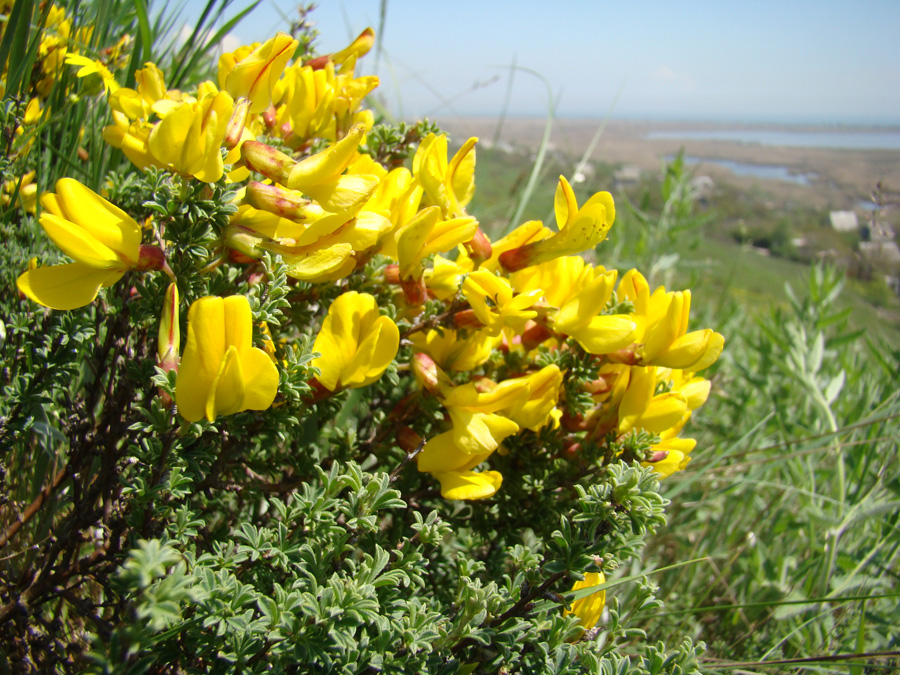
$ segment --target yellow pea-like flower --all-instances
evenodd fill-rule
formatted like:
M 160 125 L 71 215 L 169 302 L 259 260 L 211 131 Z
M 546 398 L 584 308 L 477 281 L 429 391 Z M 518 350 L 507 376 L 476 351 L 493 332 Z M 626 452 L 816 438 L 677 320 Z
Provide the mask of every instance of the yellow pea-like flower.
M 502 475 L 496 471 L 485 471 L 481 472 L 467 471 L 455 471 L 451 472 L 439 472 L 432 475 L 440 482 L 442 497 L 449 500 L 479 500 L 493 496 L 502 485 Z
M 592 629 L 600 619 L 605 605 L 606 590 L 600 590 L 585 597 L 577 599 L 571 605 L 571 610 L 565 610 L 564 615 L 574 614 L 579 620 L 582 627 L 586 630 Z M 584 574 L 584 580 L 576 581 L 571 590 L 577 591 L 606 583 L 605 575 L 601 572 L 589 572 Z
M 33 269 L 22 274 L 17 280 L 19 290 L 34 301 L 53 309 L 68 310 L 86 305 L 93 301 L 101 287 L 110 286 L 121 278 L 125 272 L 139 266 L 141 250 L 141 227 L 126 213 L 74 179 L 62 178 L 56 183 L 56 193 L 47 193 L 41 199 L 44 210 L 40 217 L 40 223 L 47 234 L 64 253 L 76 261 L 72 263 Z
M 180 364 L 176 385 L 176 401 L 180 414 L 188 421 L 195 422 L 205 418 L 211 422 L 219 415 L 228 415 L 247 410 L 263 410 L 271 406 L 276 395 L 279 377 L 275 364 L 263 350 L 252 346 L 252 314 L 248 300 L 243 296 L 231 296 L 224 298 L 208 296 L 194 302 L 189 310 L 186 348 Z
M 545 238 L 525 244 L 518 248 L 507 251 L 499 257 L 500 264 L 508 271 L 512 272 L 562 256 L 577 254 L 594 247 L 604 240 L 615 219 L 615 208 L 612 196 L 607 192 L 600 192 L 595 194 L 579 208 L 573 190 L 565 177 L 560 176 L 554 205 L 558 231 Z
M 220 82 L 224 79 L 224 89 L 235 98 L 247 98 L 251 100 L 250 114 L 262 112 L 271 105 L 273 92 L 276 84 L 283 74 L 286 65 L 293 55 L 299 43 L 289 35 L 281 32 L 238 60 L 233 62 L 233 54 L 223 54 L 218 64 L 220 69 L 219 78 Z
M 221 150 L 234 106 L 232 97 L 226 92 L 208 91 L 196 101 L 186 101 L 170 111 L 150 132 L 148 142 L 149 149 L 154 158 L 163 166 L 168 166 L 180 173 L 193 176 L 202 182 L 217 182 L 225 170 Z
M 314 350 L 322 354 L 312 362 L 321 371 L 318 380 L 326 389 L 333 391 L 345 388 L 360 388 L 379 379 L 396 355 L 399 347 L 399 331 L 392 319 L 379 313 L 375 298 L 368 294 L 352 291 L 343 294 L 332 303 L 314 344 Z

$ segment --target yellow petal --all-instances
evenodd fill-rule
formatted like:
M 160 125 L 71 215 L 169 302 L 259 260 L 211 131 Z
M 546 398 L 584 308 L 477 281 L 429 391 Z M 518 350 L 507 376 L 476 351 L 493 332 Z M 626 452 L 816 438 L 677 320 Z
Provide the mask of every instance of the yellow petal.
M 586 630 L 592 629 L 601 617 L 605 604 L 606 590 L 601 590 L 573 601 L 570 610 L 565 610 L 563 615 L 574 614 L 578 617 L 582 627 Z M 584 580 L 575 582 L 571 591 L 586 589 L 606 583 L 605 575 L 601 572 L 589 572 L 584 574 Z
M 229 415 L 243 410 L 244 382 L 238 351 L 233 345 L 228 347 L 215 378 L 210 389 L 206 403 L 205 411 L 208 421 L 213 422 L 218 415 Z
M 592 319 L 588 325 L 571 330 L 569 334 L 589 353 L 597 355 L 604 354 L 609 354 L 624 348 L 632 343 L 636 334 L 636 324 L 628 317 L 624 315 L 614 315 L 610 316 L 599 316 Z
M 26 272 L 18 277 L 17 286 L 20 291 L 35 302 L 52 309 L 61 310 L 69 310 L 87 305 L 94 300 L 100 288 L 111 285 L 120 279 L 123 275 L 122 271 L 96 269 L 77 262 L 68 264 L 46 267 L 40 267 Z
M 198 299 L 189 308 L 186 348 L 180 365 L 176 382 L 176 402 L 180 414 L 188 421 L 195 422 L 206 416 L 208 399 L 214 395 L 213 384 L 216 380 L 225 357 L 226 347 L 224 332 L 225 303 L 222 298 L 210 296 Z
M 420 472 L 427 472 L 431 473 L 451 471 L 465 471 L 475 467 L 490 456 L 491 452 L 475 455 L 464 452 L 459 449 L 454 440 L 453 431 L 448 431 L 429 439 L 422 451 L 417 457 L 418 468 Z
M 655 433 L 659 433 L 679 423 L 687 411 L 687 401 L 680 393 L 668 392 L 653 397 L 637 424 L 642 428 Z
M 558 184 L 554 199 L 554 210 L 558 230 L 562 230 L 576 214 L 578 210 L 577 201 L 571 186 L 564 176 L 560 175 Z
M 119 255 L 133 262 L 137 261 L 141 238 L 140 226 L 123 211 L 77 181 L 70 178 L 63 178 L 57 182 L 54 202 L 55 208 L 50 212 L 81 227 L 103 245 L 114 251 Z M 49 204 L 51 200 L 42 199 L 42 204 Z
M 241 410 L 264 410 L 273 404 L 276 395 L 279 381 L 278 371 L 275 364 L 266 352 L 254 347 L 241 354 L 241 369 L 244 380 L 244 392 Z
M 41 225 L 50 238 L 66 255 L 87 266 L 99 269 L 124 271 L 129 267 L 119 257 L 116 252 L 102 243 L 83 228 L 69 221 L 48 213 L 43 213 L 40 218 Z
M 495 471 L 486 471 L 478 473 L 470 471 L 460 472 L 439 472 L 432 475 L 441 483 L 441 496 L 449 500 L 476 500 L 483 499 L 493 496 L 502 485 L 502 475 Z

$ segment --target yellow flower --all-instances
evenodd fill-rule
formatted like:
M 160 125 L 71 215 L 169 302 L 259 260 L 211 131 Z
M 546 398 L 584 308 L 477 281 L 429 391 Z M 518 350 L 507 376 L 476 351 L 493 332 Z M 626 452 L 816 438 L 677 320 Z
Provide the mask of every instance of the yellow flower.
M 395 323 L 389 317 L 380 315 L 375 298 L 368 294 L 351 291 L 339 296 L 332 304 L 316 339 L 313 350 L 322 354 L 311 363 L 321 371 L 317 379 L 327 389 L 334 391 L 344 388 L 358 388 L 370 384 L 378 379 L 395 357 L 399 347 L 399 331 Z
M 536 431 L 551 422 L 554 428 L 558 427 L 562 412 L 556 408 L 563 382 L 563 375 L 558 366 L 550 365 L 539 370 L 517 379 L 527 381 L 529 394 L 526 400 L 502 411 L 507 416 L 514 421 L 521 427 Z
M 578 256 L 565 256 L 515 272 L 512 280 L 516 289 L 522 291 L 538 288 L 543 292 L 546 303 L 559 309 L 547 314 L 549 325 L 559 334 L 571 336 L 590 354 L 608 354 L 624 348 L 633 343 L 637 324 L 627 315 L 601 315 L 612 294 L 617 274 L 615 270 L 607 271 L 600 267 L 595 268 Z
M 554 204 L 558 232 L 540 240 L 527 243 L 518 248 L 507 251 L 499 257 L 500 264 L 507 270 L 512 272 L 562 256 L 573 255 L 594 247 L 604 240 L 614 221 L 615 209 L 612 196 L 607 192 L 595 193 L 579 210 L 573 190 L 565 178 L 560 176 Z
M 370 196 L 382 177 L 374 174 L 345 172 L 358 159 L 358 148 L 367 131 L 363 125 L 356 125 L 341 140 L 322 151 L 304 159 L 299 162 L 267 145 L 253 141 L 246 141 L 240 147 L 241 155 L 249 167 L 291 190 L 299 190 L 319 203 L 324 210 L 334 214 L 347 213 L 359 209 Z
M 666 292 L 665 287 L 659 287 L 651 295 L 646 281 L 638 271 L 631 270 L 624 276 L 620 285 L 620 293 L 635 304 L 635 311 L 631 316 L 639 328 L 634 340 L 642 344 L 636 354 L 641 364 L 659 366 L 696 372 L 712 365 L 721 353 L 724 345 L 724 336 L 709 329 L 687 332 L 690 309 L 691 295 L 689 290 L 681 292 Z
M 468 471 L 455 471 L 451 472 L 440 472 L 432 474 L 440 483 L 442 497 L 449 500 L 479 500 L 493 496 L 502 485 L 502 475 L 496 471 L 484 471 L 480 472 Z
M 619 420 L 618 429 L 620 434 L 624 434 L 634 428 L 642 429 L 655 433 L 662 433 L 675 426 L 681 424 L 688 409 L 686 397 L 677 391 L 672 391 L 656 394 L 657 376 L 657 367 L 636 367 L 631 369 L 631 376 L 626 390 L 619 406 L 618 415 Z
M 427 331 L 415 333 L 409 338 L 417 350 L 427 353 L 444 370 L 465 371 L 472 370 L 489 359 L 493 349 L 500 341 L 500 336 L 493 337 L 482 331 L 469 331 L 464 339 L 459 333 L 452 329 L 444 329 L 440 331 L 432 329 Z
M 40 222 L 46 233 L 61 250 L 77 262 L 28 270 L 17 279 L 17 287 L 35 302 L 54 309 L 67 310 L 87 305 L 94 300 L 100 288 L 110 286 L 121 278 L 126 271 L 137 268 L 141 261 L 141 227 L 127 214 L 74 179 L 62 178 L 56 183 L 56 193 L 47 193 L 41 199 L 44 210 L 40 217 Z
M 605 605 L 606 590 L 600 590 L 572 602 L 570 610 L 565 610 L 564 615 L 573 614 L 577 616 L 582 627 L 586 630 L 592 629 L 600 619 Z M 571 590 L 577 591 L 606 583 L 605 575 L 601 572 L 589 572 L 584 574 L 584 580 L 576 581 Z
M 180 366 L 176 383 L 176 401 L 180 415 L 190 422 L 196 422 L 205 417 L 212 423 L 218 415 L 228 415 L 247 410 L 263 410 L 271 406 L 276 395 L 279 377 L 276 366 L 264 351 L 252 346 L 252 315 L 249 303 L 245 296 L 231 296 L 224 298 L 209 296 L 195 301 L 189 310 L 187 344 Z
M 99 77 L 107 94 L 115 93 L 120 87 L 114 76 L 103 63 L 84 56 L 73 54 L 66 54 L 65 61 L 66 65 L 81 66 L 76 75 L 80 78 L 95 74 Z
M 279 32 L 272 38 L 235 62 L 232 54 L 223 54 L 219 61 L 219 81 L 225 80 L 223 89 L 236 98 L 247 98 L 251 100 L 250 113 L 254 114 L 264 111 L 271 105 L 273 91 L 287 63 L 293 55 L 299 43 L 289 35 Z
M 447 136 L 430 134 L 421 143 L 413 160 L 413 173 L 421 184 L 431 203 L 440 207 L 445 218 L 454 218 L 466 215 L 465 207 L 471 200 L 474 194 L 475 145 L 479 139 L 474 137 L 467 140 L 450 161 L 447 160 Z
M 462 290 L 477 318 L 486 328 L 487 334 L 498 336 L 503 328 L 508 327 L 518 333 L 522 331 L 526 322 L 536 317 L 538 312 L 530 308 L 541 298 L 542 291 L 538 289 L 515 294 L 508 280 L 486 270 L 478 270 L 469 274 L 463 283 Z
M 208 91 L 196 101 L 186 101 L 171 110 L 150 132 L 148 142 L 150 152 L 158 162 L 180 173 L 193 176 L 202 182 L 216 182 L 222 177 L 224 166 L 221 150 L 234 105 L 229 93 Z

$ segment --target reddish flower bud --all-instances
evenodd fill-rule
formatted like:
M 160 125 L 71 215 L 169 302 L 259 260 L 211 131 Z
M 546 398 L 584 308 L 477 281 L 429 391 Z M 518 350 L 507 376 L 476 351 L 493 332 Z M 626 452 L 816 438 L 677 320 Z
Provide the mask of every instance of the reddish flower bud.
M 631 366 L 636 365 L 639 361 L 637 357 L 635 345 L 630 346 L 609 354 L 604 355 L 610 362 L 628 365 Z
M 297 221 L 305 219 L 304 209 L 312 202 L 302 197 L 302 193 L 277 186 L 264 184 L 259 182 L 250 182 L 246 189 L 244 201 L 252 207 L 269 212 L 284 218 Z
M 529 321 L 526 328 L 521 337 L 521 344 L 526 351 L 530 351 L 535 348 L 543 342 L 553 336 L 553 332 L 544 325 Z
M 492 254 L 492 246 L 489 239 L 479 227 L 470 241 L 463 243 L 468 253 L 470 258 L 477 266 L 482 262 L 489 259 Z
M 399 271 L 399 264 L 390 264 L 384 267 L 383 273 L 385 282 L 391 284 L 400 284 L 401 282 Z
M 661 461 L 667 458 L 669 451 L 657 451 L 648 457 L 646 461 L 653 463 Z
M 424 442 L 423 438 L 409 427 L 404 425 L 398 429 L 396 436 L 398 444 L 402 449 L 408 453 L 415 452 Z
M 481 323 L 472 309 L 466 309 L 468 310 L 463 310 L 453 315 L 453 321 L 456 326 L 463 329 L 475 329 L 484 327 L 484 324 Z
M 416 279 L 400 279 L 400 284 L 406 298 L 407 302 L 410 306 L 418 306 L 424 304 L 427 296 L 427 290 L 424 281 L 424 277 Z
M 138 262 L 135 269 L 142 272 L 163 270 L 167 266 L 164 252 L 158 246 L 148 245 L 140 245 Z
M 233 114 L 228 123 L 223 141 L 222 146 L 229 150 L 233 149 L 241 140 L 245 126 L 251 102 L 249 99 L 240 99 L 235 106 Z
M 330 60 L 330 55 L 326 55 L 322 56 L 316 57 L 305 62 L 303 66 L 307 66 L 315 70 L 320 70 L 325 68 Z
M 291 169 L 297 164 L 292 158 L 266 144 L 255 141 L 246 141 L 241 146 L 241 155 L 245 163 L 250 169 L 259 173 L 276 182 L 286 184 L 290 175 Z
M 582 390 L 586 391 L 592 394 L 600 394 L 608 392 L 612 389 L 612 385 L 607 380 L 602 377 L 598 377 L 597 379 L 582 385 Z
M 411 366 L 412 371 L 416 379 L 425 390 L 433 394 L 438 393 L 440 382 L 440 372 L 437 365 L 431 357 L 424 353 L 418 352 L 413 355 Z

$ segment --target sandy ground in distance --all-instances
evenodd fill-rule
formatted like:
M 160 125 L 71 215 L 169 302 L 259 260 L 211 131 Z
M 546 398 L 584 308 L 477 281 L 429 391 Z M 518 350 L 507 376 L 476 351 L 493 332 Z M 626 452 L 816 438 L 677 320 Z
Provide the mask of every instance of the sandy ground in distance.
M 824 209 L 853 209 L 861 199 L 867 199 L 878 181 L 895 197 L 900 189 L 900 150 L 861 150 L 779 147 L 723 141 L 704 141 L 684 139 L 647 139 L 646 134 L 651 131 L 668 131 L 730 129 L 785 129 L 793 131 L 861 131 L 866 129 L 851 127 L 792 127 L 610 120 L 606 125 L 593 154 L 593 159 L 611 164 L 634 165 L 649 171 L 658 171 L 663 157 L 684 148 L 687 156 L 714 159 L 726 159 L 744 163 L 783 166 L 795 173 L 814 173 L 817 177 L 808 186 L 785 181 L 736 175 L 724 167 L 706 163 L 700 165 L 696 173 L 722 179 L 741 187 L 763 189 L 768 197 L 778 202 L 793 202 Z M 603 121 L 596 120 L 556 119 L 551 139 L 551 147 L 573 158 L 580 158 Z M 545 121 L 541 119 L 509 118 L 504 123 L 500 140 L 515 145 L 537 147 L 544 132 Z M 478 136 L 484 141 L 492 140 L 497 124 L 496 119 L 482 118 L 438 119 L 439 124 L 452 135 L 457 142 L 468 136 Z

